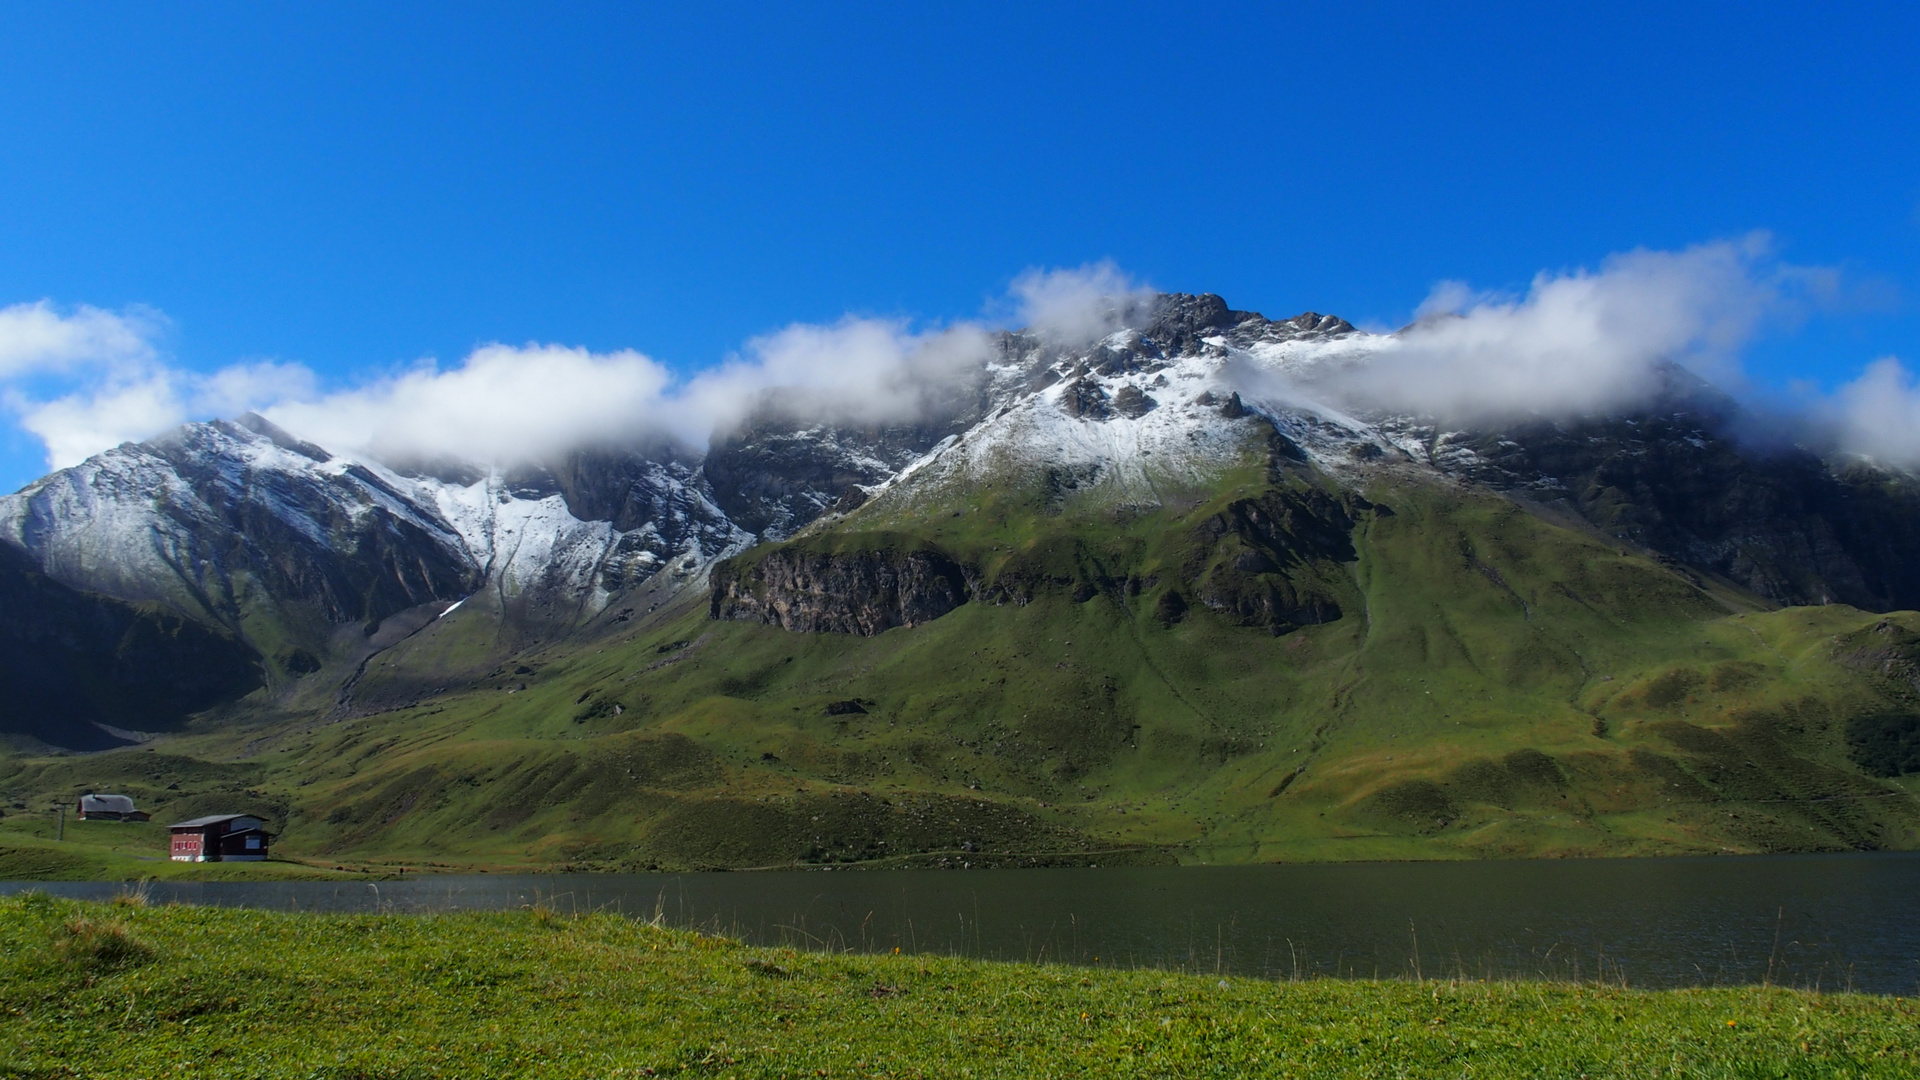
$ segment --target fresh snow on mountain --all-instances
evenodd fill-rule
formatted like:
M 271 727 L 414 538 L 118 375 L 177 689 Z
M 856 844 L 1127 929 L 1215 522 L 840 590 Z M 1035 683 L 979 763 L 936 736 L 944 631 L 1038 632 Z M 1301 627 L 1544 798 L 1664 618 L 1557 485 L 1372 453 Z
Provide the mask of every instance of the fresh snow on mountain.
M 256 416 L 189 425 L 147 443 L 122 445 L 0 499 L 0 538 L 24 549 L 47 574 L 69 585 L 130 600 L 159 602 L 242 631 L 260 606 L 317 606 L 326 623 L 379 618 L 422 602 L 461 599 L 483 588 L 507 598 L 540 592 L 588 615 L 604 606 L 610 595 L 672 566 L 684 580 L 753 539 L 729 524 L 707 496 L 658 469 L 650 477 L 682 527 L 692 515 L 709 527 L 674 530 L 689 537 L 678 547 L 663 542 L 662 521 L 623 531 L 607 521 L 583 521 L 570 512 L 562 494 L 522 495 L 496 470 L 468 484 L 400 473 L 378 462 L 305 444 Z
M 876 508 L 904 512 L 954 482 L 975 485 L 1037 469 L 1080 492 L 1098 491 L 1117 504 L 1161 505 L 1166 492 L 1199 489 L 1245 458 L 1269 427 L 1287 437 L 1321 469 L 1336 474 L 1353 473 L 1361 462 L 1410 456 L 1392 435 L 1310 395 L 1310 380 L 1329 366 L 1361 362 L 1384 346 L 1385 336 L 1363 333 L 1331 317 L 1305 316 L 1281 324 L 1255 317 L 1171 353 L 1137 329 L 1112 333 L 1087 351 L 1059 358 L 1042 368 L 1057 380 L 1037 391 L 1014 395 L 966 433 L 944 441 L 874 490 Z M 996 371 L 1032 378 L 1029 369 L 1009 364 Z
M 462 487 L 429 478 L 413 481 L 415 489 L 459 535 L 487 588 L 503 599 L 538 591 L 579 602 L 587 613 L 599 611 L 618 588 L 637 584 L 678 560 L 681 571 L 697 570 L 750 544 L 753 538 L 739 529 L 727 528 L 717 546 L 697 533 L 683 548 L 668 548 L 661 540 L 657 522 L 624 533 L 608 521 L 583 521 L 572 513 L 563 494 L 527 498 L 514 494 L 497 469 L 481 480 Z M 725 518 L 703 495 L 689 495 L 713 518 Z

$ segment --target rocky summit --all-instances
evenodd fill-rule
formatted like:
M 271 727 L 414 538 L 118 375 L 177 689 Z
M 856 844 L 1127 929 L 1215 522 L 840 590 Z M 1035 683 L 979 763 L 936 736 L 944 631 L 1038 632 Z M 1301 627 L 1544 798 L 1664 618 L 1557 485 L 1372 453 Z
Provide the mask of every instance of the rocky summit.
M 0 792 L 21 799 L 100 776 L 163 808 L 242 788 L 277 815 L 290 854 L 493 865 L 682 866 L 1000 864 L 1907 847 L 1920 842 L 1919 768 L 1920 481 L 1906 471 L 1776 438 L 1733 400 L 1676 366 L 1632 409 L 1473 423 L 1371 408 L 1343 393 L 1344 378 L 1397 344 L 1318 312 L 1275 321 L 1209 296 L 1170 295 L 1093 342 L 1002 332 L 977 364 L 927 380 L 915 406 L 885 421 L 837 421 L 770 394 L 704 447 L 642 439 L 512 466 L 391 461 L 311 443 L 252 414 L 117 447 L 0 500 L 0 677 L 7 682 Z

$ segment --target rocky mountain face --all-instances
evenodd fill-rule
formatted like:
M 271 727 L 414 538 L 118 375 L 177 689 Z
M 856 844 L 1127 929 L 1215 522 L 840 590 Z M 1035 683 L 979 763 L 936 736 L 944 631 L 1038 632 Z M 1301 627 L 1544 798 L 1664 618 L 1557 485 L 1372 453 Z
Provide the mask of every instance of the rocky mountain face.
M 915 626 L 943 616 L 970 598 L 969 571 L 944 552 L 906 537 L 866 537 L 867 543 L 850 550 L 803 542 L 784 545 L 758 560 L 721 563 L 712 573 L 710 613 L 712 618 L 762 622 L 799 632 L 837 632 L 871 636 L 892 628 Z
M 312 669 L 333 625 L 371 621 L 439 597 L 464 595 L 479 583 L 477 568 L 456 531 L 425 507 L 401 478 L 303 443 L 255 418 L 190 425 L 148 443 L 123 445 L 0 500 L 0 535 L 40 571 L 67 586 L 127 601 L 155 603 L 242 637 L 264 617 L 276 624 L 279 649 L 265 648 L 274 664 L 296 673 Z
M 883 484 L 949 434 L 948 425 L 894 425 L 844 429 L 811 425 L 775 415 L 758 417 L 740 432 L 716 442 L 701 468 L 717 500 L 732 522 L 748 532 L 770 539 L 783 539 L 827 511 L 857 506 L 865 487 Z
M 1920 519 L 1920 485 L 1862 462 L 1831 463 L 1799 446 L 1763 444 L 1740 435 L 1741 414 L 1733 403 L 1699 388 L 1678 389 L 1636 415 L 1514 425 L 1497 432 L 1453 432 L 1429 451 L 1444 472 L 1516 497 L 1565 508 L 1610 536 L 1656 552 L 1785 605 L 1844 603 L 1874 611 L 1920 608 L 1920 564 L 1913 558 L 1912 531 Z
M 1276 490 L 1255 498 L 1237 500 L 1199 525 L 1195 557 L 1190 558 L 1184 574 L 1197 600 L 1241 625 L 1262 627 L 1277 636 L 1303 626 L 1332 622 L 1344 615 L 1336 597 L 1310 585 L 1311 577 L 1293 571 L 1313 562 L 1350 563 L 1357 557 L 1350 538 L 1362 510 L 1377 510 L 1363 499 L 1334 497 L 1319 488 L 1305 487 L 1292 491 Z
M 1168 621 L 1197 606 L 1277 634 L 1343 617 L 1342 585 L 1354 528 L 1392 510 L 1365 497 L 1379 482 L 1453 484 L 1506 497 L 1783 605 L 1838 601 L 1877 611 L 1920 607 L 1920 577 L 1909 539 L 1920 534 L 1920 487 L 1909 475 L 1753 440 L 1740 407 L 1676 370 L 1659 399 L 1624 414 L 1458 428 L 1433 417 L 1376 415 L 1315 400 L 1318 374 L 1365 359 L 1388 340 L 1316 312 L 1278 321 L 1231 308 L 1217 296 L 1162 296 L 1151 319 L 1082 345 L 1005 332 L 980 368 L 929 386 L 917 415 L 889 423 L 810 421 L 766 400 L 747 422 L 697 451 L 660 444 L 583 450 L 551 463 L 505 471 L 455 464 L 403 467 L 312 445 L 256 416 L 186 426 L 148 443 L 123 445 L 0 499 L 0 548 L 37 580 L 91 603 L 148 604 L 209 655 L 230 643 L 255 655 L 268 683 L 281 687 L 348 657 L 362 668 L 382 625 L 416 628 L 477 595 L 461 617 L 502 619 L 524 644 L 556 639 L 599 621 L 636 617 L 630 598 L 645 589 L 651 610 L 687 589 L 707 588 L 710 614 L 804 630 L 867 634 L 925 622 L 969 601 L 1016 602 L 1046 587 L 1139 594 L 1145 584 L 1079 553 L 1064 570 L 1031 551 L 966 562 L 924 542 L 836 544 L 833 534 L 909 536 L 932 515 L 953 515 L 985 491 L 1020 487 L 1049 509 L 1097 506 L 1110 520 L 1199 503 L 1233 469 L 1263 468 L 1274 490 L 1230 505 L 1178 543 L 1177 588 L 1155 593 Z

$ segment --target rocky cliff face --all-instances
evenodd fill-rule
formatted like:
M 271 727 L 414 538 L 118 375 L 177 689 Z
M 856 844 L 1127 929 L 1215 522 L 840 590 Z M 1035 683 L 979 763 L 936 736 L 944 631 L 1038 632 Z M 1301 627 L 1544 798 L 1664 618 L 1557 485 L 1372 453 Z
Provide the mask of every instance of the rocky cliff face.
M 882 484 L 945 437 L 945 425 L 892 425 L 846 429 L 824 428 L 777 416 L 758 417 L 741 430 L 716 440 L 702 468 L 728 518 L 744 530 L 766 539 L 783 539 L 828 511 L 849 494 L 867 486 Z
M 769 623 L 797 632 L 829 632 L 871 636 L 896 627 L 911 627 L 936 619 L 969 600 L 968 572 L 949 555 L 903 537 L 867 537 L 859 549 L 839 549 L 800 542 L 717 565 L 711 574 L 711 618 Z
M 717 432 L 700 466 L 716 502 L 734 524 L 762 539 L 778 540 L 792 535 L 822 515 L 860 504 L 867 488 L 884 485 L 947 440 L 961 436 L 989 414 L 1030 391 L 1029 380 L 1058 353 L 1025 334 L 1001 334 L 995 341 L 997 356 L 977 370 L 949 374 L 920 388 L 920 402 L 912 417 L 893 422 L 827 421 L 794 412 L 794 407 L 775 398 L 764 400 L 736 430 Z

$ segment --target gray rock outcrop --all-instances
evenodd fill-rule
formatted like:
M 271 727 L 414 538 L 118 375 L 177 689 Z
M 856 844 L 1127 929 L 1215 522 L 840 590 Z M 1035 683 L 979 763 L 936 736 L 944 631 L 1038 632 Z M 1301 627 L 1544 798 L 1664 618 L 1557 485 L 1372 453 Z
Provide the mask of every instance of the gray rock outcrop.
M 870 637 L 892 628 L 917 626 L 945 615 L 970 599 L 969 575 L 959 563 L 945 553 L 926 546 L 874 544 L 854 550 L 822 549 L 802 542 L 718 563 L 711 573 L 711 617 L 774 624 L 795 632 L 837 632 Z

